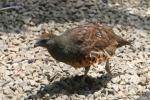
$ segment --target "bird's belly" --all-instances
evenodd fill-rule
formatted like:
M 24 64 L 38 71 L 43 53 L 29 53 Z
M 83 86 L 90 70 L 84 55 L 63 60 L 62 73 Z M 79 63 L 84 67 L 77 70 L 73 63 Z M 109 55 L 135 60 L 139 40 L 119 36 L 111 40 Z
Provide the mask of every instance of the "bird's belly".
M 66 63 L 70 65 L 70 63 L 68 63 L 73 61 L 80 56 L 77 54 L 79 53 L 66 52 L 66 51 L 61 49 L 61 51 L 57 49 L 54 50 L 56 51 L 49 51 L 49 52 L 53 58 L 61 62 L 62 62 Z M 78 57 L 77 57 L 77 56 L 78 56 Z
M 61 50 L 60 52 L 58 49 L 55 49 L 55 53 L 54 51 L 51 52 L 50 50 L 49 53 L 50 53 L 52 57 L 61 62 L 63 62 L 74 67 L 74 68 L 87 67 L 88 67 L 95 64 L 99 64 L 109 59 L 111 57 L 108 55 L 109 54 L 102 51 L 96 52 L 95 51 L 93 52 L 94 51 L 89 52 L 89 54 L 84 55 L 77 53 L 69 52 L 65 52 Z
M 110 59 L 110 56 L 104 53 L 102 53 L 104 54 L 100 53 L 97 55 L 93 54 L 95 55 L 89 55 L 91 54 L 84 56 L 83 56 L 77 59 L 72 59 L 72 60 L 68 62 L 64 62 L 74 67 L 75 68 L 87 67 L 97 64 L 99 64 L 106 61 Z

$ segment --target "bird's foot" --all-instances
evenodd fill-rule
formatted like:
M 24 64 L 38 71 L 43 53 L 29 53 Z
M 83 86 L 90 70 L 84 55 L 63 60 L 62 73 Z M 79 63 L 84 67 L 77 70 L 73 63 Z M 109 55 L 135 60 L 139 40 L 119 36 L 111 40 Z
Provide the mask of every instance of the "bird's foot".
M 115 64 L 112 68 L 112 65 L 111 67 L 108 60 L 106 63 L 105 69 L 108 74 L 108 76 L 111 76 L 112 78 L 113 74 L 111 73 L 116 69 L 114 68 Z

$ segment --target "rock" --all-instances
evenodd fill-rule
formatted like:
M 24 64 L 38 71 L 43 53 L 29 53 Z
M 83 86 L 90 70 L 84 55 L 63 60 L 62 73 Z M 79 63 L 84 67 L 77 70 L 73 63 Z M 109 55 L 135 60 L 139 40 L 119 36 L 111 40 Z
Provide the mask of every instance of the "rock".
M 23 86 L 23 90 L 26 91 L 24 92 L 31 91 L 31 87 L 29 86 Z
M 11 90 L 9 86 L 7 86 L 3 88 L 3 93 L 6 95 L 13 95 L 13 91 Z
M 129 81 L 129 82 L 134 84 L 138 84 L 140 81 L 139 77 L 135 74 L 135 75 L 130 76 Z
M 37 85 L 35 81 L 34 80 L 30 80 L 30 85 L 32 86 L 36 86 Z
M 14 39 L 12 42 L 13 45 L 17 45 L 21 44 L 21 41 L 18 39 Z
M 111 80 L 114 84 L 117 84 L 120 80 L 120 78 L 118 77 L 116 77 Z
M 150 15 L 150 8 L 148 8 L 146 13 L 149 15 Z
M 0 38 L 0 40 L 7 40 L 8 38 L 8 36 L 6 35 L 1 35 Z
M 18 52 L 19 51 L 19 47 L 11 47 L 7 49 L 11 52 Z
M 79 7 L 83 6 L 84 2 L 79 0 L 78 2 L 77 0 L 76 8 L 81 8 Z
M 113 84 L 112 87 L 115 91 L 119 91 L 119 87 L 118 84 Z
M 29 24 L 32 18 L 27 16 L 23 16 L 22 20 L 25 24 Z
M 0 40 L 0 51 L 3 51 L 7 49 L 7 46 L 4 40 Z

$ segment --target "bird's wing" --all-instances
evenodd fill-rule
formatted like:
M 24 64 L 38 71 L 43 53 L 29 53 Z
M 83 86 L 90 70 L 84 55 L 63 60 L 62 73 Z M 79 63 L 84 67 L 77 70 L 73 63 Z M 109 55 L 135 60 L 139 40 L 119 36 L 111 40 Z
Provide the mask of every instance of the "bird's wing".
M 117 41 L 113 38 L 114 34 L 111 28 L 107 26 L 94 24 L 85 24 L 87 25 L 82 25 L 75 28 L 73 28 L 65 32 L 64 34 L 68 39 L 66 40 L 70 40 L 68 42 L 75 46 L 76 45 L 82 47 L 80 48 L 88 49 L 92 49 L 97 48 L 99 50 L 105 49 L 105 48 L 110 46 L 111 45 L 117 45 Z
M 106 27 L 101 25 L 102 26 L 95 24 L 88 24 L 86 25 L 82 25 L 75 28 L 73 28 L 65 32 L 64 34 L 68 39 L 66 40 L 70 40 L 67 42 L 70 43 L 71 47 L 76 47 L 80 48 L 80 53 L 84 55 L 84 56 L 79 59 L 82 64 L 82 66 L 87 65 L 91 65 L 95 63 L 100 63 L 104 61 L 105 61 L 110 58 L 111 54 L 115 54 L 114 53 L 116 49 L 117 41 L 113 39 L 113 34 L 114 34 L 111 28 L 110 27 Z

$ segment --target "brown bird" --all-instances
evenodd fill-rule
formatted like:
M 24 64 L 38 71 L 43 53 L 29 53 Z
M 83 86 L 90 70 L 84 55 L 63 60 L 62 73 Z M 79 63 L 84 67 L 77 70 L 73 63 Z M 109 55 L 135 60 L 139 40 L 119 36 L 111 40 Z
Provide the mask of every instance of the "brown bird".
M 115 54 L 116 49 L 125 45 L 130 45 L 130 42 L 126 40 L 115 34 L 111 27 L 102 24 L 94 23 L 88 23 L 90 24 L 80 25 L 74 28 L 68 30 L 63 33 L 63 34 L 59 36 L 52 34 L 54 33 L 43 34 L 41 38 L 36 42 L 35 47 L 39 46 L 44 47 L 46 48 L 51 55 L 52 57 L 61 62 L 63 62 L 72 66 L 75 68 L 79 68 L 83 67 L 85 68 L 85 72 L 84 75 L 86 76 L 91 66 L 97 63 L 98 64 L 103 63 L 101 62 L 106 62 L 105 70 L 111 75 L 111 73 L 109 65 L 109 61 L 111 57 Z

